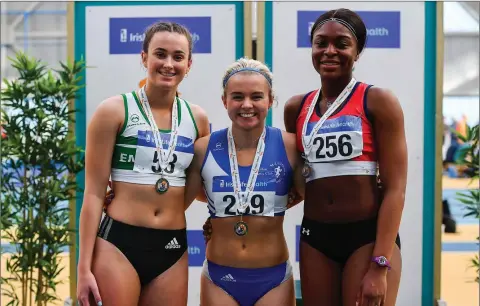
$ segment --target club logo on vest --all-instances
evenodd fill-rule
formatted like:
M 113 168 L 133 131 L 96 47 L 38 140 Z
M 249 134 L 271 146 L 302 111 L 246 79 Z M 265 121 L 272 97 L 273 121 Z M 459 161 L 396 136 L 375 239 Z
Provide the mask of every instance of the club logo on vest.
M 139 115 L 134 113 L 134 114 L 131 115 L 128 121 L 127 127 L 129 128 L 130 127 L 142 125 L 145 123 L 140 120 L 140 116 Z
M 136 114 L 132 114 L 130 118 L 131 122 L 136 123 L 140 120 L 139 116 Z
M 273 169 L 273 173 L 275 177 L 275 181 L 276 183 L 280 183 L 284 178 L 286 174 L 286 172 L 284 164 L 280 162 L 276 162 L 269 165 Z
M 223 147 L 221 142 L 217 142 L 214 149 L 213 150 L 213 151 L 217 151 L 224 150 L 224 147 Z

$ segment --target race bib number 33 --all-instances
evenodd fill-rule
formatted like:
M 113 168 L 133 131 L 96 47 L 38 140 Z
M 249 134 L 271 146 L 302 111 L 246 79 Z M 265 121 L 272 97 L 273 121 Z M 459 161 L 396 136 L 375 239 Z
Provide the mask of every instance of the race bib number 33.
M 363 139 L 361 118 L 354 116 L 343 116 L 337 118 L 326 120 L 316 135 L 313 135 L 312 149 L 307 159 L 312 162 L 323 162 L 348 160 L 361 155 L 363 150 Z M 307 131 L 307 135 L 309 134 L 314 123 L 309 123 Z
M 163 171 L 159 165 L 159 153 L 156 149 L 155 140 L 151 131 L 143 131 L 139 130 L 138 133 L 137 144 L 134 167 L 133 170 L 142 173 L 160 173 Z M 171 159 L 166 167 L 165 172 L 169 173 L 173 173 L 177 157 L 174 152 Z M 170 135 L 161 135 L 162 143 L 162 149 L 166 151 L 168 144 Z

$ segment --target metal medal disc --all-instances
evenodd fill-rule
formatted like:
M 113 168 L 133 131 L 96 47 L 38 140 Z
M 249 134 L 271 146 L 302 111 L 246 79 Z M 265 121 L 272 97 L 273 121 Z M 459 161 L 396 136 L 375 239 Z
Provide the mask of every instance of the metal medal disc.
M 240 221 L 235 224 L 234 229 L 235 233 L 239 236 L 243 236 L 247 234 L 248 230 L 248 228 L 247 223 L 243 221 Z
M 311 168 L 309 164 L 305 163 L 302 169 L 302 176 L 305 177 L 305 178 L 310 176 L 311 172 Z
M 169 184 L 168 180 L 164 178 L 161 178 L 157 180 L 156 185 L 156 190 L 157 192 L 162 194 L 166 192 L 169 188 Z

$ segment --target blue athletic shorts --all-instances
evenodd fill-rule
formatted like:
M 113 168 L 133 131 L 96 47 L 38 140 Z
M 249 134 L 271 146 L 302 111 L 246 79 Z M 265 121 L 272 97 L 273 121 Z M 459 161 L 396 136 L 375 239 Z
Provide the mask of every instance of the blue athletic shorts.
M 267 293 L 287 280 L 292 276 L 292 267 L 288 260 L 281 264 L 272 267 L 262 268 L 238 268 L 219 265 L 205 259 L 202 273 L 216 285 L 222 289 L 242 306 L 252 306 Z

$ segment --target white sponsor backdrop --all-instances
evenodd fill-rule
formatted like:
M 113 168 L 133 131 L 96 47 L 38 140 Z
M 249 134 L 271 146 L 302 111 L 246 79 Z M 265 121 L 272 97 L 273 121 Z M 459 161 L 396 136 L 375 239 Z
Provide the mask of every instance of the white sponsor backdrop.
M 87 122 L 100 102 L 107 97 L 132 90 L 147 75 L 141 62 L 140 51 L 136 54 L 109 54 L 109 18 L 116 17 L 148 17 L 211 16 L 212 46 L 212 53 L 203 54 L 193 54 L 193 61 L 191 71 L 179 87 L 182 97 L 192 103 L 202 106 L 206 111 L 215 130 L 231 121 L 227 116 L 213 116 L 224 110 L 221 100 L 221 81 L 227 66 L 236 60 L 235 48 L 236 44 L 235 29 L 235 5 L 202 5 L 180 6 L 154 5 L 156 6 L 96 6 L 87 8 L 86 21 L 86 60 L 88 65 L 94 67 L 87 70 L 86 75 Z
M 136 89 L 140 81 L 146 77 L 146 73 L 141 62 L 140 50 L 126 54 L 117 54 L 124 52 L 119 50 L 130 43 L 130 39 L 139 39 L 137 32 L 130 33 L 129 27 L 136 28 L 135 22 L 127 21 L 114 34 L 110 18 L 157 18 L 210 17 L 210 27 L 198 30 L 211 36 L 209 38 L 196 35 L 195 39 L 200 40 L 202 52 L 193 54 L 193 62 L 191 71 L 179 87 L 182 97 L 191 103 L 198 104 L 206 110 L 214 131 L 227 126 L 230 122 L 221 100 L 221 82 L 227 66 L 243 55 L 243 3 L 230 1 L 205 4 L 200 2 L 188 5 L 165 3 L 139 2 L 135 4 L 118 2 L 111 4 L 103 2 L 75 3 L 75 55 L 77 59 L 83 54 L 89 67 L 85 74 L 86 88 L 79 93 L 83 96 L 76 101 L 77 109 L 85 113 L 78 118 L 76 134 L 78 138 L 77 143 L 85 146 L 85 128 L 98 105 L 106 98 Z M 205 249 L 201 231 L 209 211 L 204 203 L 196 202 L 187 211 L 187 228 L 194 237 L 189 236 L 189 257 L 195 264 L 189 266 L 189 305 L 199 305 L 201 262 Z M 77 223 L 82 200 L 82 196 L 77 202 Z M 83 188 L 84 177 L 83 173 L 77 177 Z M 204 41 L 211 38 L 211 44 L 207 46 Z M 195 27 L 199 24 L 195 20 L 190 23 Z M 110 36 L 115 37 L 113 44 Z
M 359 80 L 392 90 L 399 98 L 404 110 L 409 154 L 409 168 L 406 204 L 400 231 L 402 241 L 403 269 L 401 286 L 397 305 L 422 305 L 422 243 L 424 199 L 423 191 L 424 147 L 424 124 L 425 4 L 420 2 L 404 3 L 372 2 L 331 3 L 323 2 L 268 2 L 266 14 L 272 14 L 270 32 L 266 31 L 267 54 L 266 61 L 272 64 L 276 91 L 279 103 L 273 110 L 273 125 L 283 129 L 283 104 L 290 96 L 315 89 L 319 83 L 319 77 L 311 65 L 310 48 L 297 48 L 297 11 L 321 11 L 343 7 L 360 11 L 400 11 L 400 48 L 366 48 L 355 68 L 355 75 Z M 76 2 L 75 7 L 75 58 L 84 55 L 89 67 L 85 75 L 86 88 L 80 91 L 81 97 L 77 99 L 76 106 L 85 115 L 77 117 L 77 144 L 85 146 L 85 128 L 94 110 L 102 100 L 110 96 L 133 90 L 146 75 L 141 63 L 140 48 L 136 54 L 110 54 L 110 28 L 109 18 L 158 17 L 211 17 L 211 48 L 209 52 L 194 53 L 192 70 L 179 89 L 185 99 L 206 109 L 214 131 L 229 125 L 229 119 L 221 103 L 221 80 L 227 66 L 243 55 L 243 29 L 239 31 L 239 26 L 243 26 L 242 4 L 226 3 L 184 5 L 168 3 L 123 3 L 107 4 L 103 2 Z M 195 239 L 189 239 L 189 257 L 195 263 L 189 267 L 189 305 L 199 305 L 200 254 L 205 251 L 200 231 L 208 215 L 206 206 L 195 202 L 187 212 L 188 231 L 195 231 Z M 296 257 L 297 244 L 296 229 L 300 223 L 303 213 L 303 204 L 287 211 L 284 227 L 294 271 L 295 279 L 299 280 L 298 263 Z M 77 225 L 82 198 L 77 201 Z M 84 173 L 78 176 L 79 183 L 83 187 Z
M 354 76 L 359 80 L 380 87 L 391 89 L 401 102 L 405 116 L 405 125 L 408 144 L 408 158 L 409 162 L 408 181 L 404 212 L 400 230 L 403 260 L 403 269 L 400 290 L 397 305 L 401 306 L 422 305 L 422 271 L 423 193 L 424 143 L 424 77 L 425 49 L 425 6 L 423 2 L 406 2 L 402 3 L 384 2 L 293 2 L 273 2 L 266 10 L 266 20 L 269 20 L 268 14 L 272 14 L 271 41 L 272 54 L 268 54 L 270 39 L 268 35 L 270 25 L 266 25 L 266 60 L 272 64 L 275 87 L 279 103 L 273 110 L 273 125 L 284 129 L 283 108 L 286 101 L 291 95 L 306 93 L 319 87 L 319 76 L 312 66 L 311 55 L 311 48 L 297 48 L 297 11 L 326 11 L 343 7 L 357 11 L 400 11 L 400 48 L 366 48 L 355 66 Z M 297 245 L 296 228 L 301 222 L 303 215 L 303 203 L 287 212 L 284 226 L 294 270 L 295 279 L 300 279 L 296 250 Z M 307 26 L 299 31 L 307 33 Z M 384 37 L 388 40 L 395 39 L 391 37 Z M 377 37 L 377 43 L 382 44 Z M 395 31 L 390 30 L 390 35 Z

